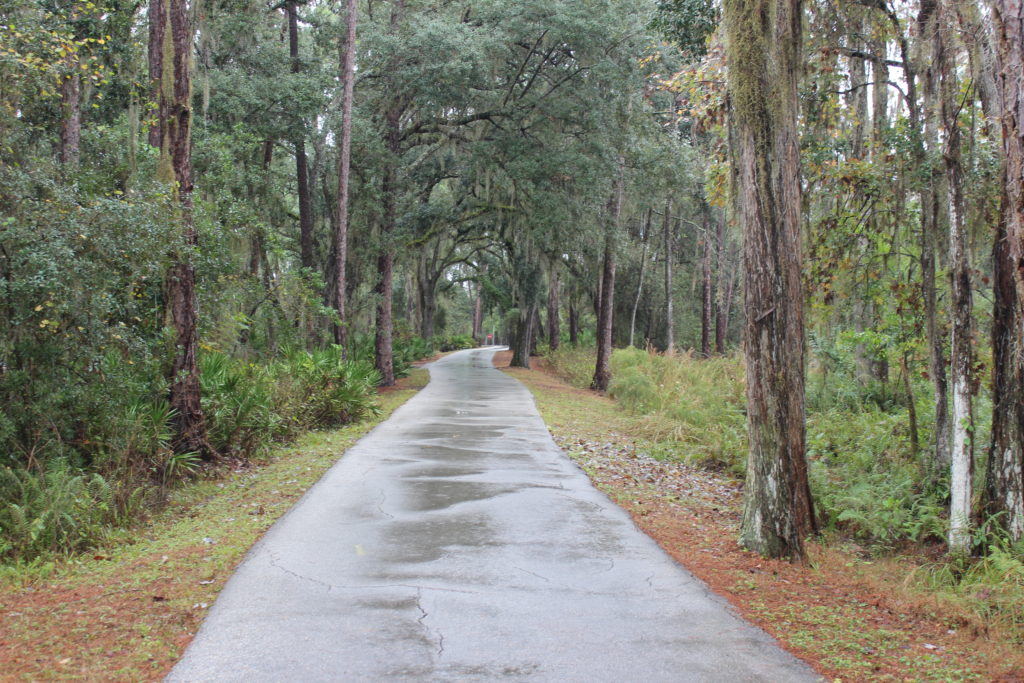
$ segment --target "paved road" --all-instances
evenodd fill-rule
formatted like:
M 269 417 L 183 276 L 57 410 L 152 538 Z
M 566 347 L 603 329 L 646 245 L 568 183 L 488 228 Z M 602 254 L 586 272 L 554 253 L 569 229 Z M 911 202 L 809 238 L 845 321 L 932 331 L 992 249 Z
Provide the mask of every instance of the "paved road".
M 526 388 L 491 365 L 493 348 L 456 353 L 431 364 L 431 384 L 354 447 L 253 549 L 221 594 L 190 648 L 167 680 L 172 681 L 656 681 L 819 681 L 806 666 L 783 651 L 765 634 L 732 614 L 724 601 L 670 559 L 575 467 L 552 442 Z

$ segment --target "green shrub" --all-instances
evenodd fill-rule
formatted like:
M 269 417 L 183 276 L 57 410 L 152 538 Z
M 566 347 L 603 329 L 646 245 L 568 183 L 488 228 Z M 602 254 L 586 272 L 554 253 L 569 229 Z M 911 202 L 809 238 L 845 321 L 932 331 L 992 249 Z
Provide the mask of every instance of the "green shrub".
M 393 372 L 396 378 L 407 375 L 413 362 L 431 356 L 435 351 L 430 341 L 403 331 L 394 335 L 392 341 Z M 375 340 L 373 335 L 359 335 L 354 341 L 349 358 L 367 363 L 373 366 L 375 362 Z
M 355 422 L 369 415 L 376 415 L 379 409 L 376 400 L 376 387 L 380 381 L 380 376 L 372 364 L 363 360 L 345 361 L 340 347 L 333 346 L 327 349 L 310 352 L 294 352 L 275 368 L 277 377 L 284 373 L 297 380 L 298 395 L 291 405 L 296 414 L 288 416 L 303 428 L 330 426 Z
M 33 557 L 51 553 L 74 552 L 92 547 L 106 539 L 118 518 L 114 487 L 98 473 L 88 474 L 73 468 L 62 460 L 52 460 L 41 473 L 0 466 L 0 558 Z
M 247 457 L 261 452 L 271 444 L 275 438 L 286 434 L 285 419 L 276 409 L 273 388 L 273 378 L 266 368 L 230 358 L 223 353 L 207 352 L 200 356 L 203 412 L 207 423 L 209 441 L 219 453 Z
M 906 431 L 907 417 L 905 412 L 889 413 L 871 405 L 859 411 L 840 408 L 809 415 L 807 434 L 808 456 L 811 462 L 811 482 L 822 526 L 886 547 L 905 540 L 916 541 L 942 537 L 944 532 L 942 492 L 926 488 L 922 483 L 926 480 L 919 461 L 912 456 Z
M 476 340 L 470 335 L 451 335 L 439 338 L 436 342 L 438 349 L 443 352 L 454 351 L 473 348 L 477 346 Z

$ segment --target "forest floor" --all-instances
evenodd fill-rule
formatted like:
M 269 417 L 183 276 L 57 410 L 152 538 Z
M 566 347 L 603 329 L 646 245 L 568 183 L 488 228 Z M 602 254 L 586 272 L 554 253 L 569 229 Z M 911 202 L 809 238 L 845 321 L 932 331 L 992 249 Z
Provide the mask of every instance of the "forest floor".
M 788 650 L 834 681 L 1024 681 L 1024 655 L 1018 643 L 987 628 L 982 619 L 911 586 L 907 579 L 918 567 L 936 560 L 925 547 L 882 558 L 872 557 L 855 548 L 809 543 L 809 564 L 805 566 L 765 559 L 741 548 L 738 543 L 742 485 L 731 477 L 680 462 L 656 459 L 645 452 L 651 446 L 629 436 L 636 420 L 608 398 L 567 385 L 542 358 L 532 359 L 534 370 L 509 368 L 510 352 L 497 353 L 494 364 L 528 385 L 556 442 L 608 496 L 629 512 L 636 524 L 676 560 L 730 602 L 739 613 L 771 634 Z
M 414 370 L 396 386 L 380 393 L 381 416 L 336 430 L 312 432 L 257 463 L 235 463 L 216 475 L 174 491 L 169 505 L 134 533 L 132 541 L 62 562 L 6 570 L 0 576 L 0 681 L 45 680 L 156 681 L 168 673 L 192 638 L 226 580 L 259 537 L 304 494 L 347 449 L 424 386 L 429 378 L 426 370 Z

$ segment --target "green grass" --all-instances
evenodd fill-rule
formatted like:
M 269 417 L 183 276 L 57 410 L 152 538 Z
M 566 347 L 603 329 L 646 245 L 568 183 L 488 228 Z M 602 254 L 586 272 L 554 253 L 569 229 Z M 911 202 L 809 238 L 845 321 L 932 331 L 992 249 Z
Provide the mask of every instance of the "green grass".
M 742 362 L 735 358 L 698 359 L 689 354 L 664 356 L 637 349 L 619 349 L 613 353 L 611 361 L 612 379 L 607 394 L 636 419 L 630 421 L 632 434 L 651 444 L 654 454 L 726 469 L 738 475 L 743 472 L 746 455 L 746 428 Z M 564 347 L 549 357 L 560 376 L 574 386 L 586 387 L 593 372 L 593 349 Z

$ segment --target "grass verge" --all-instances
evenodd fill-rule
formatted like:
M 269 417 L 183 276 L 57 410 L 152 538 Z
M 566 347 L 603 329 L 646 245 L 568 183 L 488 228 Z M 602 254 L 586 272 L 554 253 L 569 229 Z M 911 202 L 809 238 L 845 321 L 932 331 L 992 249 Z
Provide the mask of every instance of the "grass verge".
M 234 568 L 263 533 L 302 496 L 345 451 L 427 383 L 428 371 L 416 368 L 392 390 L 380 393 L 381 416 L 336 430 L 311 432 L 254 466 L 229 472 L 222 479 L 198 481 L 175 492 L 172 503 L 135 532 L 127 543 L 56 563 L 43 563 L 4 569 L 0 579 L 0 680 L 74 680 L 133 681 L 160 680 L 177 661 Z
M 1024 681 L 1024 658 L 1018 644 L 1004 632 L 992 631 L 970 611 L 915 587 L 912 576 L 929 558 L 912 555 L 870 560 L 839 548 L 810 543 L 810 567 L 763 559 L 737 545 L 742 485 L 727 473 L 715 473 L 666 456 L 652 443 L 630 436 L 647 433 L 643 419 L 621 410 L 613 400 L 567 384 L 540 358 L 532 371 L 508 368 L 509 354 L 498 354 L 495 363 L 528 386 L 555 440 L 607 495 L 630 513 L 636 524 L 680 563 L 730 601 L 743 616 L 771 633 L 782 645 L 834 681 Z

